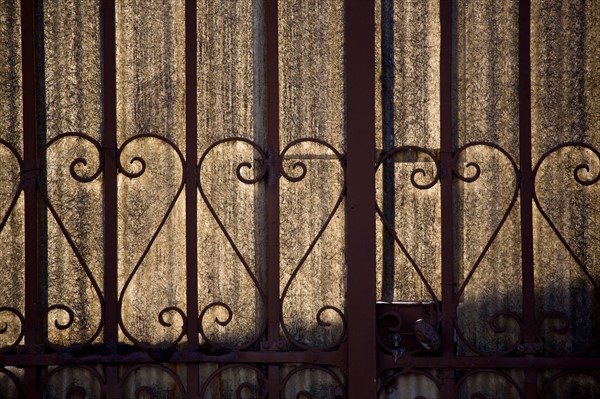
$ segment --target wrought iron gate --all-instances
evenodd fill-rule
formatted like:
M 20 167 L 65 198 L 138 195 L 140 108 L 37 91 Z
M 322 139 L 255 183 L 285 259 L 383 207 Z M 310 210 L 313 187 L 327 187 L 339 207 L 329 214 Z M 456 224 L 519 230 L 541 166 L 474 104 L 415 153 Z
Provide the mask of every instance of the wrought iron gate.
M 0 374 L 5 397 L 228 397 L 309 398 L 492 397 L 598 397 L 600 384 L 597 266 L 583 259 L 555 219 L 536 180 L 548 162 L 559 163 L 570 172 L 578 188 L 594 188 L 600 179 L 600 150 L 586 142 L 561 142 L 532 163 L 531 34 L 531 1 L 518 1 L 518 96 L 519 156 L 490 141 L 473 141 L 457 146 L 455 121 L 456 93 L 456 1 L 440 0 L 440 57 L 439 74 L 440 116 L 439 149 L 389 142 L 376 155 L 375 108 L 375 4 L 368 0 L 344 1 L 345 67 L 345 151 L 320 138 L 308 137 L 281 143 L 279 13 L 277 0 L 264 1 L 266 57 L 266 136 L 255 140 L 244 137 L 223 138 L 198 151 L 197 1 L 185 1 L 185 146 L 155 133 L 135 134 L 119 144 L 117 133 L 117 86 L 115 0 L 101 1 L 102 52 L 102 139 L 80 132 L 65 132 L 41 143 L 38 124 L 41 103 L 39 89 L 39 31 L 34 0 L 20 0 L 23 137 L 22 148 L 0 137 L 3 157 L 12 168 L 2 184 L 12 188 L 10 200 L 0 219 L 0 232 L 8 228 L 10 217 L 22 210 L 24 239 L 23 307 L 0 304 L 5 323 L 0 332 L 11 341 L 0 349 Z M 501 309 L 488 320 L 492 333 L 509 336 L 499 350 L 483 350 L 464 329 L 462 304 L 468 287 L 509 218 L 518 208 L 519 222 L 521 309 Z M 158 343 L 131 329 L 127 307 L 135 305 L 128 290 L 179 203 L 185 215 L 185 308 L 171 304 L 152 317 L 172 335 Z M 570 335 L 573 315 L 560 311 L 541 311 L 536 302 L 536 270 L 534 262 L 534 209 L 571 256 L 586 285 L 594 292 L 578 318 L 587 319 L 588 334 L 574 350 L 558 348 L 549 335 Z M 292 285 L 331 224 L 343 214 L 346 278 L 341 282 L 344 304 L 315 305 L 315 329 L 328 331 L 317 339 L 303 339 L 284 313 Z M 221 299 L 199 306 L 199 201 L 231 250 L 253 292 L 257 316 L 249 335 L 229 340 L 220 328 L 231 327 L 237 314 L 234 306 Z M 457 222 L 458 192 L 487 173 L 476 151 L 494 152 L 495 162 L 504 164 L 506 181 L 512 184 L 506 205 L 476 258 L 458 278 Z M 127 273 L 120 271 L 119 223 L 121 179 L 133 182 L 153 176 L 153 160 L 142 154 L 150 148 L 159 150 L 160 156 L 170 157 L 171 176 L 156 176 L 175 182 L 172 196 L 164 200 L 158 224 L 152 228 Z M 43 218 L 55 221 L 89 284 L 89 293 L 98 303 L 99 315 L 86 339 L 70 341 L 68 333 L 79 316 L 69 301 L 50 303 L 42 291 L 48 284 L 41 251 Z M 317 227 L 307 246 L 284 274 L 281 260 L 283 184 L 301 184 L 319 166 L 314 159 L 325 159 L 336 178 L 325 214 L 313 218 Z M 67 171 L 64 176 L 80 184 L 98 184 L 102 206 L 102 277 L 95 274 L 73 232 L 53 202 L 48 174 L 50 157 Z M 394 199 L 401 183 L 421 192 L 439 189 L 441 266 L 438 286 L 406 244 L 407 233 L 396 228 Z M 257 269 L 217 204 L 224 181 L 206 182 L 215 169 L 256 194 L 254 208 L 265 210 L 256 223 L 264 230 L 264 271 Z M 421 301 L 377 301 L 377 241 L 384 241 L 383 258 L 397 252 L 406 258 L 425 294 Z M 396 161 L 409 164 L 408 180 L 398 183 L 393 173 Z M 576 149 L 579 159 L 561 160 L 561 153 Z M 391 89 L 383 62 L 383 97 Z M 61 154 L 76 154 L 62 161 Z

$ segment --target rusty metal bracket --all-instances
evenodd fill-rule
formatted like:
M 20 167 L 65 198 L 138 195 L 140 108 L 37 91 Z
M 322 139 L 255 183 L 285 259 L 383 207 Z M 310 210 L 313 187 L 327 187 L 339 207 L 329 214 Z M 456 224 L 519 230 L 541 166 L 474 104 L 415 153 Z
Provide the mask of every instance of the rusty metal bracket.
M 37 168 L 33 168 L 31 169 L 22 169 L 20 172 L 21 175 L 24 183 L 27 184 L 35 183 L 36 180 L 38 176 L 39 169 Z
M 531 354 L 536 354 L 542 352 L 544 346 L 540 343 L 522 343 L 524 344 L 519 344 L 517 347 L 517 353 L 524 355 Z
M 269 341 L 261 342 L 261 350 L 266 351 L 281 351 L 286 349 L 286 341 L 282 340 L 277 340 L 275 341 Z
M 16 352 L 19 354 L 41 354 L 44 350 L 44 345 L 40 344 L 30 344 L 28 345 L 18 345 L 16 348 Z

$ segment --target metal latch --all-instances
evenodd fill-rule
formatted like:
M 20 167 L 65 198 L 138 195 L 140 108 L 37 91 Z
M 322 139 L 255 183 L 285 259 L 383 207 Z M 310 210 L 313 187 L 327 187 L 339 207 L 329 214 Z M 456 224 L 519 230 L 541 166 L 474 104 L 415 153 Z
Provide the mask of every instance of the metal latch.
M 397 363 L 400 357 L 406 352 L 405 348 L 400 346 L 400 342 L 402 341 L 401 334 L 397 332 L 391 335 L 391 337 L 393 344 L 392 354 L 394 359 L 394 363 Z
M 437 351 L 441 345 L 441 341 L 440 337 L 435 330 L 431 324 L 426 321 L 422 319 L 418 319 L 414 325 L 415 336 L 420 344 L 426 351 L 430 352 Z

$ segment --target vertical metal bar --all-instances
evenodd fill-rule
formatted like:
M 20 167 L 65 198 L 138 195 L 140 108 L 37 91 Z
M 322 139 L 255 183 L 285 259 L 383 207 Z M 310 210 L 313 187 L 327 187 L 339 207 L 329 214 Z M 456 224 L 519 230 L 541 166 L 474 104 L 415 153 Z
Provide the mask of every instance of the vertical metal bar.
M 105 310 L 104 342 L 107 353 L 113 354 L 117 353 L 118 333 L 118 258 L 117 253 L 118 249 L 117 238 L 118 232 L 117 193 L 117 131 L 116 86 L 116 65 L 115 0 L 102 0 L 101 6 L 103 86 L 103 147 L 105 164 L 104 177 L 104 284 Z M 118 370 L 116 366 L 106 365 L 106 397 L 111 398 L 116 398 L 120 395 L 117 388 L 118 380 Z
M 376 398 L 376 319 L 375 312 L 376 290 L 375 239 L 375 176 L 374 171 L 375 155 L 375 25 L 374 0 L 345 0 L 346 92 L 347 159 L 346 182 L 347 193 L 346 204 L 348 285 L 347 283 L 348 351 L 348 391 L 350 399 Z
M 266 50 L 267 109 L 267 133 L 268 161 L 271 167 L 267 177 L 266 200 L 266 230 L 267 250 L 266 254 L 267 272 L 267 317 L 268 323 L 267 330 L 268 348 L 276 343 L 280 338 L 279 324 L 280 320 L 280 273 L 279 267 L 280 259 L 280 241 L 279 234 L 280 228 L 279 183 L 279 175 L 278 170 L 280 146 L 279 137 L 279 69 L 278 0 L 265 0 Z M 267 393 L 269 398 L 278 398 L 280 389 L 279 384 L 279 366 L 275 364 L 268 367 Z
M 106 323 L 104 331 L 106 348 L 112 353 L 116 351 L 117 339 L 117 299 L 118 295 L 117 288 L 117 202 L 117 173 L 116 154 L 117 150 L 116 119 L 116 68 L 115 7 L 114 0 L 103 0 L 102 9 L 103 69 L 103 123 L 104 127 L 103 136 L 103 142 L 105 162 L 104 181 L 104 210 L 105 214 L 104 237 L 104 257 L 105 267 L 104 286 L 106 305 Z
M 525 385 L 524 394 L 526 399 L 533 399 L 538 398 L 537 391 L 537 370 L 534 368 L 530 368 L 525 370 Z M 531 356 L 533 355 L 528 355 Z
M 272 342 L 279 339 L 279 278 L 279 232 L 280 228 L 279 205 L 279 176 L 277 169 L 280 149 L 279 136 L 279 70 L 278 65 L 279 61 L 278 48 L 278 0 L 265 0 L 266 26 L 266 52 L 267 106 L 267 142 L 269 158 L 272 167 L 268 175 L 266 199 L 267 205 L 267 245 L 268 311 L 268 339 Z
M 279 364 L 269 364 L 268 368 L 267 392 L 268 393 L 267 398 L 272 399 L 272 398 L 277 399 L 281 397 L 280 392 L 280 373 Z
M 186 160 L 185 181 L 186 189 L 186 296 L 188 321 L 187 326 L 188 350 L 192 352 L 197 351 L 199 346 L 198 305 L 197 218 L 197 194 L 196 179 L 198 156 L 197 141 L 197 19 L 196 0 L 186 0 L 185 7 L 185 54 L 186 76 Z M 188 364 L 187 369 L 187 387 L 188 397 L 193 398 L 198 397 L 198 364 Z
M 454 148 L 454 138 L 452 128 L 452 97 L 453 83 L 452 78 L 454 50 L 454 41 L 453 37 L 454 27 L 453 13 L 455 0 L 440 0 L 440 24 L 441 34 L 440 67 L 440 159 L 443 170 L 441 181 L 441 217 L 442 289 L 442 346 L 443 356 L 449 358 L 454 356 L 455 285 L 454 270 L 455 265 L 454 240 L 454 213 L 453 194 L 452 155 Z M 447 398 L 454 397 L 453 369 L 444 369 L 444 383 L 442 387 L 442 397 Z
M 37 159 L 38 141 L 36 125 L 36 74 L 35 15 L 34 0 L 21 0 L 21 23 L 22 81 L 24 160 L 25 184 L 24 189 L 25 215 L 25 322 L 24 329 L 25 343 L 29 349 L 34 351 L 36 346 L 39 342 L 38 329 L 38 291 L 39 287 L 38 278 L 38 213 L 37 192 L 35 174 Z M 25 396 L 30 397 L 36 397 L 37 384 L 36 367 L 26 367 L 25 372 Z
M 395 81 L 394 72 L 395 63 L 394 56 L 394 0 L 381 0 L 381 26 L 382 104 L 382 136 L 383 140 L 382 147 L 384 153 L 393 149 L 395 145 L 394 130 L 394 85 Z M 386 301 L 393 301 L 394 297 L 395 263 L 395 254 L 396 246 L 393 235 L 384 228 L 383 235 L 382 299 Z M 391 226 L 395 226 L 395 199 L 396 195 L 395 178 L 395 167 L 393 162 L 383 165 L 383 212 L 387 221 Z
M 520 199 L 521 209 L 521 235 L 522 271 L 523 318 L 524 322 L 523 331 L 523 339 L 526 347 L 535 344 L 536 328 L 534 266 L 532 202 L 533 191 L 531 142 L 531 77 L 530 40 L 531 36 L 530 27 L 531 14 L 530 7 L 530 0 L 521 0 L 519 4 L 519 127 L 520 133 L 519 137 L 521 180 Z M 525 398 L 536 398 L 537 388 L 536 373 L 534 369 L 525 371 Z
M 48 138 L 47 123 L 46 94 L 46 66 L 45 19 L 44 9 L 45 5 L 43 1 L 33 1 L 36 15 L 35 19 L 36 77 L 36 114 L 37 148 L 43 148 L 47 143 Z M 37 305 L 38 309 L 46 309 L 48 306 L 48 291 L 42 287 L 48 287 L 48 267 L 49 263 L 48 244 L 48 211 L 45 206 L 38 206 L 38 301 Z M 38 187 L 47 187 L 47 170 L 42 170 L 38 172 Z M 47 326 L 41 325 L 39 328 L 39 336 L 46 334 Z M 38 377 L 41 371 L 38 368 Z

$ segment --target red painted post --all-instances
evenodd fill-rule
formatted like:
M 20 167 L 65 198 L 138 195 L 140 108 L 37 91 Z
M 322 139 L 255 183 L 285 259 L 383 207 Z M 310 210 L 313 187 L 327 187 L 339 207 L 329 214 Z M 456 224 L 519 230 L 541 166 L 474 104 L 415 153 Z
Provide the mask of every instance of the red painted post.
M 278 169 L 280 147 L 279 132 L 279 67 L 278 0 L 265 0 L 266 46 L 267 113 L 267 151 L 270 168 L 267 177 L 266 200 L 266 234 L 267 248 L 266 252 L 267 272 L 267 338 L 269 347 L 276 344 L 280 337 L 280 240 L 279 236 L 280 232 L 279 176 Z M 268 371 L 267 390 L 269 398 L 278 398 L 280 389 L 279 364 L 269 364 Z
M 452 128 L 452 92 L 453 88 L 452 75 L 454 51 L 453 33 L 454 29 L 454 0 L 440 0 L 440 28 L 441 32 L 440 55 L 440 159 L 442 167 L 441 188 L 441 221 L 442 281 L 442 352 L 444 357 L 451 358 L 455 356 L 454 338 L 455 302 L 455 254 L 454 249 L 455 241 L 454 237 L 455 229 L 453 195 L 453 176 L 452 172 L 454 144 L 454 138 Z M 455 397 L 454 371 L 448 367 L 444 372 L 443 383 L 441 389 L 442 397 L 447 398 Z
M 186 288 L 187 315 L 188 319 L 187 327 L 188 351 L 193 352 L 199 351 L 199 327 L 197 322 L 199 314 L 198 305 L 198 270 L 197 217 L 197 191 L 196 176 L 198 159 L 197 138 L 197 7 L 196 0 L 186 0 L 185 7 L 185 38 L 186 92 L 186 165 L 185 173 L 186 207 Z M 189 398 L 197 398 L 199 385 L 198 363 L 192 363 L 187 365 L 187 393 Z
M 24 329 L 25 343 L 28 348 L 28 355 L 33 355 L 34 347 L 39 344 L 38 327 L 38 299 L 39 279 L 38 268 L 39 264 L 38 241 L 38 209 L 36 179 L 35 170 L 37 166 L 38 140 L 36 123 L 37 117 L 36 107 L 37 101 L 36 78 L 36 53 L 35 10 L 33 0 L 21 0 L 22 88 L 23 113 L 24 167 L 25 242 L 25 322 Z M 35 397 L 37 389 L 37 372 L 36 367 L 27 367 L 24 374 L 25 382 L 25 397 Z
M 104 342 L 107 353 L 116 355 L 118 336 L 118 260 L 117 256 L 118 248 L 118 241 L 117 182 L 117 129 L 116 86 L 116 45 L 115 22 L 115 0 L 103 0 L 101 4 L 103 66 L 103 124 L 104 128 L 102 141 L 105 165 L 104 174 L 104 263 L 104 288 L 105 310 Z M 118 370 L 116 365 L 106 365 L 106 383 L 105 392 L 107 399 L 119 398 L 118 385 Z
M 376 320 L 375 313 L 376 291 L 375 238 L 375 77 L 375 17 L 373 0 L 345 0 L 346 80 L 347 166 L 346 173 L 347 196 L 346 201 L 348 289 L 347 296 L 348 339 L 348 391 L 350 399 L 376 398 Z
M 520 190 L 522 271 L 523 318 L 524 322 L 523 331 L 523 342 L 526 348 L 536 343 L 535 279 L 534 274 L 533 225 L 532 207 L 533 203 L 533 184 L 531 150 L 532 146 L 531 129 L 531 69 L 530 46 L 531 31 L 530 27 L 531 13 L 530 9 L 531 5 L 530 0 L 521 0 L 519 4 L 519 135 L 519 145 L 520 151 L 519 155 L 521 175 L 521 185 Z M 537 375 L 535 369 L 527 369 L 525 373 L 525 398 L 532 399 L 537 397 Z M 530 353 L 527 357 L 533 357 Z

